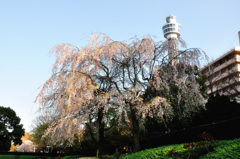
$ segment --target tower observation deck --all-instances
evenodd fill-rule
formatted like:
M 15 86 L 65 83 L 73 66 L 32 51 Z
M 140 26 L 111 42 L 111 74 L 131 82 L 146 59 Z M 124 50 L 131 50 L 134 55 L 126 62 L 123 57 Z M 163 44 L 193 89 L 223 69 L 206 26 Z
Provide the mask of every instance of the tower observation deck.
M 168 41 L 168 59 L 171 64 L 173 64 L 177 62 L 177 39 L 180 35 L 181 30 L 181 26 L 176 20 L 176 16 L 171 15 L 165 18 L 167 23 L 162 27 L 164 36 Z

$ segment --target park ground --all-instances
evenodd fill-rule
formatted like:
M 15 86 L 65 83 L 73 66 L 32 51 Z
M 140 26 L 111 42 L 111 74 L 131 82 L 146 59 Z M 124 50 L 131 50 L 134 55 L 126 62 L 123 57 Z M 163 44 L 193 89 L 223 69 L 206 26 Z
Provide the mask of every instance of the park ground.
M 176 144 L 158 147 L 158 148 L 149 149 L 128 155 L 120 156 L 120 158 L 129 159 L 154 159 L 158 158 L 165 159 L 172 159 L 176 158 L 189 159 L 197 158 L 206 159 L 224 159 L 226 158 L 231 159 L 235 159 L 240 158 L 240 138 L 238 139 L 228 140 L 224 140 L 216 141 L 218 140 L 206 141 L 202 141 L 184 144 Z M 39 156 L 13 155 L 0 155 L 0 159 L 38 159 Z M 111 155 L 113 156 L 106 156 L 100 157 L 103 159 L 112 159 L 119 158 L 119 155 L 118 157 Z M 73 156 L 66 156 L 61 159 L 76 159 L 76 155 L 71 155 Z M 97 157 L 79 157 L 79 159 L 97 159 Z M 42 157 L 42 159 L 58 159 L 60 158 L 55 158 L 44 156 L 46 157 Z

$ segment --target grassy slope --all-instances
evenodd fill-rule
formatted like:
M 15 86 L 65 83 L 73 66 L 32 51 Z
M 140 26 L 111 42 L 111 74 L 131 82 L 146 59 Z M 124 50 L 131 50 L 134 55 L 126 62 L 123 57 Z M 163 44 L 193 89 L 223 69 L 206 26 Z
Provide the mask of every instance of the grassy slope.
M 233 158 L 235 159 L 240 158 L 240 139 L 237 139 L 233 140 L 226 140 L 220 141 L 218 142 L 216 148 L 215 146 L 214 151 L 207 154 L 202 157 L 203 158 L 205 159 L 220 158 L 218 159 L 223 158 L 221 159 L 229 158 Z
M 235 159 L 240 158 L 240 139 L 237 139 L 233 140 L 223 140 L 213 144 L 213 151 L 202 156 L 198 154 L 202 154 L 201 152 L 205 151 L 205 148 L 200 148 L 192 150 L 194 151 L 191 155 L 194 159 L 193 155 L 197 155 L 199 157 L 203 159 L 220 159 L 231 158 Z M 163 159 L 167 159 L 176 158 L 176 157 L 169 155 L 168 152 L 173 149 L 175 149 L 178 154 L 178 157 L 180 157 L 184 156 L 183 158 L 187 158 L 186 154 L 185 157 L 184 155 L 185 148 L 184 150 L 183 145 L 184 144 L 176 144 L 178 145 L 174 145 L 164 146 L 152 149 L 148 149 L 131 155 L 126 156 L 124 159 L 157 159 L 155 158 Z

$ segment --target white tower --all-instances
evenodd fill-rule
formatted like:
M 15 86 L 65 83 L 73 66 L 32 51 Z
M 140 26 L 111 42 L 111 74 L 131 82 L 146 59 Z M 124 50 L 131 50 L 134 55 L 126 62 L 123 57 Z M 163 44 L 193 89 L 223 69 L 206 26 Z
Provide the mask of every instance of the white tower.
M 175 64 L 177 61 L 177 38 L 180 36 L 181 26 L 176 20 L 176 16 L 171 15 L 167 17 L 166 20 L 167 23 L 162 27 L 164 36 L 168 41 L 168 59 L 171 64 Z

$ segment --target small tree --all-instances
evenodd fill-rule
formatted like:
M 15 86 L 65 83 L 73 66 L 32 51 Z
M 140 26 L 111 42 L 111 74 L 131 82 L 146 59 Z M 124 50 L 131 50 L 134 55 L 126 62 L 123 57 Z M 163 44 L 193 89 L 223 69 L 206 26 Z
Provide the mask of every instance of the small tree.
M 22 143 L 21 138 L 24 134 L 23 124 L 20 124 L 20 118 L 17 116 L 16 115 L 15 111 L 8 107 L 7 108 L 5 107 L 0 106 L 0 145 L 0 151 L 9 151 L 11 146 L 11 141 L 13 141 L 15 145 L 20 144 Z
M 44 135 L 44 134 L 50 125 L 54 120 L 54 115 L 40 115 L 36 117 L 36 118 L 33 122 L 33 129 L 31 131 L 31 141 L 33 141 L 36 146 L 36 151 L 43 151 L 45 150 L 48 143 L 47 139 L 43 137 Z

